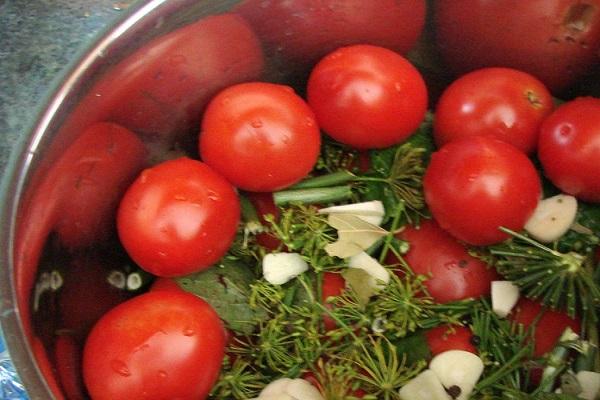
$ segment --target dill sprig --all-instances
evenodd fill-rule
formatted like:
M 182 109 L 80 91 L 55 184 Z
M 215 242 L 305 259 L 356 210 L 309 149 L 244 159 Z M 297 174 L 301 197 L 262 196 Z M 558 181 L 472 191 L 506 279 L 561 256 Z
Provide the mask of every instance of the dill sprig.
M 392 273 L 390 283 L 368 305 L 368 312 L 376 319 L 384 321 L 382 328 L 390 335 L 397 337 L 403 337 L 419 329 L 425 329 L 434 327 L 443 323 L 460 324 L 463 317 L 470 313 L 474 300 L 467 300 L 445 304 L 436 303 L 427 293 L 424 283 L 428 278 L 422 275 L 407 275 L 401 278 Z
M 268 216 L 265 217 L 271 226 L 270 229 L 277 238 L 282 241 L 289 251 L 297 252 L 302 255 L 309 264 L 317 273 L 328 269 L 339 267 L 340 262 L 331 256 L 324 250 L 326 245 L 336 240 L 336 230 L 329 225 L 326 216 L 318 213 L 318 208 L 311 205 L 293 204 L 282 210 L 279 220 L 276 221 Z
M 530 331 L 524 329 L 522 325 L 500 318 L 492 311 L 491 307 L 487 301 L 482 300 L 479 306 L 473 307 L 471 329 L 478 338 L 478 351 L 485 364 L 484 378 L 476 386 L 476 390 L 485 396 L 496 393 L 502 393 L 509 390 L 519 391 L 528 384 L 522 373 L 522 369 L 527 366 L 527 362 L 532 358 L 534 349 Z
M 211 397 L 218 399 L 225 399 L 229 398 L 244 399 L 256 397 L 261 390 L 267 383 L 265 376 L 253 368 L 251 363 L 238 357 L 232 364 L 230 357 L 225 357 L 220 376 L 217 382 L 211 392 Z
M 374 398 L 386 400 L 400 399 L 398 390 L 407 382 L 414 377 L 426 367 L 426 361 L 418 362 L 412 365 L 406 365 L 406 361 L 405 357 L 399 357 L 396 347 L 384 336 L 376 336 L 370 335 L 361 345 L 357 350 L 353 360 L 355 364 L 362 372 L 356 376 L 356 380 L 360 382 Z
M 544 305 L 554 309 L 566 309 L 569 316 L 574 317 L 580 312 L 584 319 L 589 319 L 591 323 L 596 323 L 598 319 L 596 307 L 600 305 L 600 287 L 594 280 L 593 265 L 589 259 L 575 252 L 563 253 L 548 247 L 528 237 L 505 228 L 500 228 L 513 237 L 502 243 L 488 247 L 490 257 L 483 257 L 486 261 L 495 267 L 502 275 L 516 284 L 524 295 L 533 299 L 539 299 Z

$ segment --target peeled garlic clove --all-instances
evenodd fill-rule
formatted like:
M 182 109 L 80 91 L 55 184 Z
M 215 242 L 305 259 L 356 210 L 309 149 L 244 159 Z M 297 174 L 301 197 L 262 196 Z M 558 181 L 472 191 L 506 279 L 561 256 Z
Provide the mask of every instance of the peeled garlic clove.
M 407 383 L 400 389 L 399 394 L 402 400 L 451 400 L 451 397 L 446 392 L 442 384 L 436 374 L 430 370 L 425 370 Z
M 437 376 L 441 383 L 445 388 L 450 390 L 454 386 L 460 389 L 460 394 L 455 398 L 458 400 L 464 400 L 468 399 L 475 385 L 479 379 L 484 369 L 484 365 L 481 359 L 476 355 L 470 352 L 461 350 L 449 350 L 436 355 L 431 361 L 429 367 Z
M 367 254 L 366 252 L 362 252 L 354 256 L 353 256 L 348 259 L 348 264 L 350 268 L 356 268 L 365 271 L 371 278 L 366 284 L 374 288 L 379 288 L 390 282 L 390 272 L 375 259 Z
M 281 285 L 289 281 L 304 272 L 308 270 L 308 265 L 298 253 L 268 253 L 263 259 L 262 265 L 264 278 L 270 283 L 276 285 Z
M 584 371 L 579 371 L 576 375 L 577 380 L 582 388 L 582 392 L 577 397 L 587 400 L 595 400 L 600 394 L 600 372 Z
M 504 318 L 509 314 L 518 301 L 520 295 L 518 287 L 510 281 L 493 281 L 491 284 L 491 291 L 492 309 L 499 317 Z
M 277 395 L 281 393 L 285 393 L 285 390 L 292 379 L 288 378 L 279 378 L 269 383 L 261 392 L 259 397 L 261 398 L 267 396 Z
M 323 208 L 318 211 L 321 214 L 349 214 L 354 215 L 365 221 L 374 225 L 379 225 L 382 223 L 385 211 L 382 201 L 376 200 L 372 201 L 342 205 Z
M 532 237 L 541 242 L 548 243 L 552 242 L 558 239 L 568 231 L 575 221 L 577 210 L 577 201 L 575 197 L 568 195 L 561 194 L 541 200 L 538 204 L 533 214 L 526 223 L 524 228 Z
M 284 392 L 289 395 L 296 400 L 325 400 L 321 394 L 318 389 L 311 384 L 307 380 L 301 379 L 293 379 L 288 384 Z

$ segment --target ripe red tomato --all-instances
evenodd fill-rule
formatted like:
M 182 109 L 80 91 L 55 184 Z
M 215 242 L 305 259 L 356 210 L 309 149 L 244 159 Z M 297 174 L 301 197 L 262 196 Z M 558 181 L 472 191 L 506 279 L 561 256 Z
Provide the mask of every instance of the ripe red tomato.
M 286 64 L 284 75 L 290 74 L 290 68 L 301 71 L 311 66 L 328 53 L 342 46 L 367 43 L 388 48 L 403 54 L 409 51 L 418 39 L 425 22 L 426 4 L 425 0 L 379 0 L 375 2 L 358 0 L 297 0 L 285 1 L 245 0 L 235 10 L 248 20 L 265 44 L 271 56 Z M 283 29 L 274 29 L 264 21 L 278 21 Z
M 327 299 L 333 296 L 340 296 L 346 288 L 346 283 L 341 274 L 329 272 L 324 272 L 322 278 L 321 299 L 325 306 L 329 309 L 333 308 L 335 305 L 326 301 Z M 323 315 L 323 321 L 326 332 L 335 329 L 337 326 L 336 322 L 325 312 Z
M 512 67 L 535 75 L 553 91 L 558 91 L 565 88 L 585 73 L 597 60 L 596 51 L 600 45 L 600 0 L 497 0 L 493 1 L 481 0 L 463 0 L 459 1 L 435 1 L 435 24 L 438 47 L 449 67 L 459 74 L 482 67 L 497 66 Z
M 427 89 L 419 71 L 400 55 L 390 50 L 380 47 L 368 45 L 356 45 L 337 49 L 321 60 L 312 71 L 308 82 L 307 91 L 308 102 L 315 112 L 319 124 L 324 131 L 337 141 L 359 149 L 382 148 L 401 142 L 411 134 L 423 120 L 427 106 Z
M 539 302 L 530 300 L 526 298 L 521 298 L 515 307 L 514 311 L 510 314 L 510 318 L 528 328 L 535 323 L 535 331 L 533 336 L 535 348 L 534 353 L 534 357 L 539 357 L 552 350 L 557 343 L 559 338 L 567 327 L 571 327 L 575 333 L 580 333 L 581 329 L 581 324 L 579 320 L 570 318 L 567 314 L 561 311 L 556 311 L 543 308 Z
M 175 280 L 171 278 L 166 278 L 158 277 L 153 283 L 150 287 L 149 291 L 164 291 L 162 290 L 171 291 L 181 291 L 183 290 L 179 284 Z
M 94 124 L 84 130 L 80 137 L 70 146 L 63 157 L 55 164 L 53 172 L 59 176 L 56 185 L 62 185 L 59 193 L 62 198 L 60 210 L 60 214 L 55 227 L 60 241 L 69 248 L 82 248 L 104 240 L 112 235 L 114 228 L 114 215 L 120 198 L 130 183 L 145 165 L 146 159 L 146 150 L 140 139 L 132 132 L 116 124 L 103 122 Z
M 54 355 L 58 379 L 66 397 L 70 400 L 82 400 L 86 399 L 85 390 L 81 367 L 82 349 L 82 345 L 77 339 L 70 335 L 66 334 L 61 334 L 56 337 L 54 344 Z
M 541 185 L 539 176 L 533 164 L 526 155 L 513 146 L 490 136 L 473 136 L 452 141 L 433 154 L 423 180 L 425 198 L 432 214 L 441 227 L 457 238 L 473 245 L 489 245 L 506 239 L 509 236 L 498 229 L 502 226 L 515 231 L 521 231 L 537 205 L 541 194 Z
M 438 147 L 452 140 L 466 136 L 490 134 L 515 146 L 526 153 L 532 153 L 537 146 L 539 126 L 545 117 L 551 112 L 553 107 L 552 96 L 543 84 L 533 76 L 517 70 L 506 68 L 485 68 L 462 76 L 445 89 L 437 104 L 434 122 L 434 137 Z
M 229 87 L 218 94 L 209 104 L 202 121 L 202 129 L 199 140 L 200 155 L 203 160 L 237 187 L 247 190 L 260 192 L 277 190 L 293 184 L 305 177 L 312 169 L 316 162 L 320 151 L 320 132 L 313 112 L 304 101 L 288 86 L 259 82 L 250 82 Z
M 585 201 L 600 202 L 600 146 L 600 99 L 589 97 L 585 98 L 578 98 L 562 105 L 544 121 L 541 127 L 538 155 L 543 167 L 544 173 L 552 183 L 565 192 Z
M 467 249 L 453 237 L 445 231 L 433 220 L 423 220 L 419 227 L 408 226 L 401 232 L 396 235 L 409 243 L 409 250 L 404 257 L 414 273 L 425 275 L 429 277 L 425 283 L 429 293 L 436 302 L 443 303 L 470 298 L 475 298 L 488 295 L 491 289 L 491 281 L 498 278 L 496 271 L 481 261 L 469 255 Z M 395 256 L 389 255 L 387 262 L 393 265 Z
M 470 352 L 475 354 L 479 354 L 476 348 L 473 344 L 473 333 L 469 328 L 461 326 L 455 326 L 443 325 L 438 327 L 427 330 L 424 334 L 432 356 L 451 350 L 461 350 Z
M 87 109 L 101 108 L 106 110 L 108 120 L 115 121 L 144 136 L 145 142 L 152 142 L 158 151 L 166 152 L 176 140 L 195 127 L 199 114 L 214 95 L 227 86 L 259 77 L 263 70 L 264 62 L 261 44 L 249 24 L 240 16 L 233 14 L 222 14 L 203 18 L 150 41 L 117 65 L 91 92 L 95 97 L 88 98 Z
M 164 162 L 143 171 L 128 190 L 122 200 L 118 211 L 117 220 L 118 233 L 122 243 L 133 260 L 145 270 L 158 276 L 173 277 L 198 271 L 209 267 L 223 256 L 231 244 L 236 233 L 240 215 L 239 200 L 233 187 L 223 178 L 202 162 L 186 158 L 180 158 Z
M 85 383 L 93 400 L 146 399 L 205 399 L 218 377 L 224 353 L 225 343 L 225 330 L 217 314 L 205 301 L 192 294 L 173 291 L 159 291 L 144 294 L 127 301 L 108 312 L 94 327 L 86 342 L 83 357 L 83 371 Z

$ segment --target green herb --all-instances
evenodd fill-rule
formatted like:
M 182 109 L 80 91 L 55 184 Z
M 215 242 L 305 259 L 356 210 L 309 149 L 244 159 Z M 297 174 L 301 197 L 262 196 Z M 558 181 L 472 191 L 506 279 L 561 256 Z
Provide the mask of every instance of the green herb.
M 243 333 L 248 333 L 254 330 L 258 321 L 266 320 L 267 314 L 260 308 L 251 307 L 249 300 L 249 286 L 256 279 L 248 266 L 225 258 L 221 266 L 217 266 L 201 272 L 176 279 L 182 288 L 203 298 L 211 305 L 232 331 Z
M 524 235 L 502 228 L 503 231 L 510 234 L 512 238 L 502 243 L 487 248 L 492 257 L 482 257 L 489 263 L 494 266 L 502 275 L 516 284 L 527 297 L 535 299 L 540 299 L 543 304 L 554 309 L 566 309 L 570 317 L 576 317 L 578 309 L 592 323 L 596 323 L 598 319 L 596 308 L 600 303 L 600 288 L 593 278 L 593 267 L 589 259 L 576 252 L 562 253 L 548 247 Z
M 522 371 L 533 354 L 533 344 L 530 338 L 530 333 L 520 325 L 504 319 L 500 319 L 493 311 L 487 301 L 482 301 L 479 306 L 473 308 L 471 330 L 480 339 L 477 346 L 480 357 L 484 360 L 485 367 L 484 376 L 476 385 L 476 391 L 487 396 L 511 390 L 520 392 L 526 385 L 523 379 Z

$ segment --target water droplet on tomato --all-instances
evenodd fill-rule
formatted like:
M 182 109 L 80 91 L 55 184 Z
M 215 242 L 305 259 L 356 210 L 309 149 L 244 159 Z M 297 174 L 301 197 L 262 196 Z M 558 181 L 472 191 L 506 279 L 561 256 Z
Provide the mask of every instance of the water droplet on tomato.
M 157 374 L 160 379 L 164 379 L 168 378 L 168 374 L 167 372 L 163 370 L 159 370 Z
M 220 200 L 220 198 L 219 194 L 213 191 L 208 191 L 207 195 L 208 199 L 212 201 L 216 201 Z
M 195 330 L 191 328 L 187 328 L 183 330 L 183 335 L 189 337 L 195 335 Z
M 187 197 L 180 195 L 175 195 L 174 198 L 176 201 L 187 201 L 188 199 Z
M 315 122 L 313 118 L 309 117 L 307 117 L 305 121 L 306 126 L 309 127 L 313 127 L 315 124 Z
M 259 119 L 255 119 L 251 121 L 251 125 L 252 127 L 257 129 L 262 127 L 263 126 L 263 122 Z
M 131 372 L 125 362 L 121 360 L 115 359 L 110 362 L 110 366 L 113 371 L 120 375 L 124 377 L 128 377 L 131 376 Z
M 394 85 L 394 87 L 397 92 L 401 92 L 403 86 L 401 82 L 396 82 Z

